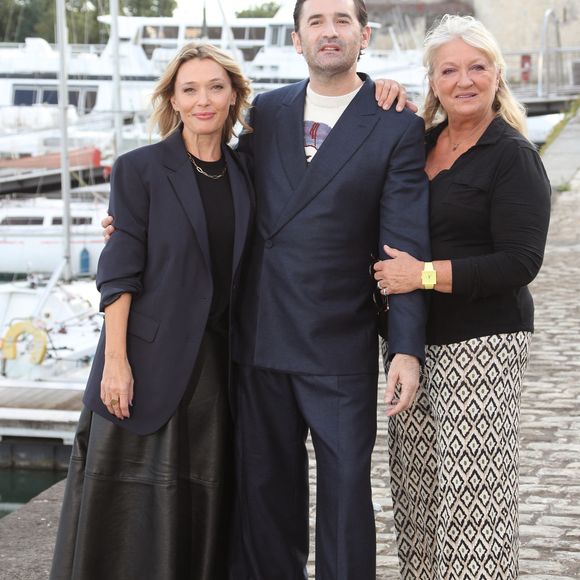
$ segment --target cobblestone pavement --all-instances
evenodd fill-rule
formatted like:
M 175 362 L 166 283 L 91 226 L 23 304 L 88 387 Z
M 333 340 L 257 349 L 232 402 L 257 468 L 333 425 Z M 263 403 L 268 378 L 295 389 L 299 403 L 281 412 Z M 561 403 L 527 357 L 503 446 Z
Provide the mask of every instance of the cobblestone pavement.
M 549 238 L 543 268 L 532 286 L 536 308 L 536 330 L 522 397 L 521 437 L 520 519 L 521 548 L 520 557 L 520 577 L 529 580 L 580 580 L 580 171 L 572 181 L 570 191 L 555 195 Z M 373 500 L 381 505 L 382 511 L 376 514 L 377 530 L 377 580 L 399 580 L 389 483 L 386 441 L 387 419 L 379 402 L 378 436 L 373 458 Z M 311 494 L 314 499 L 314 462 L 311 464 Z M 309 565 L 310 578 L 314 578 L 314 556 Z M 384 380 L 380 386 L 379 401 L 384 391 Z M 312 507 L 312 524 L 314 524 L 314 507 Z

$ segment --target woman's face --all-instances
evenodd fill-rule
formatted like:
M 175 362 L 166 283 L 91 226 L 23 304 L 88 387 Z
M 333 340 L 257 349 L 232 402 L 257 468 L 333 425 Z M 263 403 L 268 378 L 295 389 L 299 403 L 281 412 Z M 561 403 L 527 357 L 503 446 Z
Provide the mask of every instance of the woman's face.
M 441 46 L 435 54 L 431 86 L 450 120 L 454 119 L 463 120 L 471 118 L 478 119 L 491 112 L 499 81 L 499 74 L 494 65 L 484 53 L 468 44 L 461 39 L 454 39 Z
M 222 130 L 228 116 L 230 108 L 235 102 L 236 96 L 228 74 L 224 68 L 212 59 L 192 59 L 183 63 L 180 67 L 176 76 L 174 94 L 171 98 L 172 106 L 179 114 L 184 126 L 184 132 L 194 135 L 217 136 L 221 139 Z

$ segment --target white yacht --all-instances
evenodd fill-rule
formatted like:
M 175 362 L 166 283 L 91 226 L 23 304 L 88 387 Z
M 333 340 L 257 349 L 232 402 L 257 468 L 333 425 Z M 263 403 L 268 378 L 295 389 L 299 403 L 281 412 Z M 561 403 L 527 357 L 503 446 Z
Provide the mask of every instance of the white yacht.
M 63 250 L 63 200 L 32 196 L 24 199 L 0 199 L 0 273 L 18 274 L 41 273 L 51 273 L 62 260 Z M 103 247 L 101 220 L 107 213 L 108 204 L 104 192 L 101 198 L 96 197 L 90 201 L 79 199 L 70 202 L 71 225 L 70 229 L 71 249 L 71 268 L 74 276 L 95 274 L 100 253 Z M 78 189 L 71 195 L 78 196 Z M 104 187 L 108 193 L 108 184 Z
M 253 89 L 255 93 L 263 92 L 305 79 L 308 75 L 307 66 L 303 57 L 297 54 L 293 46 L 291 34 L 294 29 L 293 16 L 294 2 L 285 2 L 268 24 L 264 46 L 251 62 L 247 63 L 246 72 L 252 80 Z M 369 74 L 373 79 L 382 78 L 394 79 L 404 84 L 411 99 L 415 101 L 422 101 L 425 88 L 425 71 L 422 65 L 422 52 L 418 50 L 404 50 L 400 49 L 393 31 L 389 30 L 394 49 L 382 50 L 374 47 L 372 34 L 370 47 L 364 51 L 358 65 L 358 70 Z M 370 23 L 374 36 L 382 26 L 374 23 Z
M 230 18 L 225 25 L 222 16 L 203 19 L 196 17 L 118 17 L 121 88 L 121 100 L 123 111 L 127 116 L 147 109 L 152 86 L 178 48 L 189 41 L 204 39 L 224 49 L 233 51 L 241 61 L 251 60 L 264 44 L 269 18 Z M 2 119 L 2 108 L 12 106 L 53 105 L 58 103 L 59 52 L 45 40 L 40 38 L 28 38 L 22 45 L 0 44 L 0 127 L 14 120 L 13 112 L 5 113 L 6 119 Z M 112 112 L 113 86 L 112 44 L 110 38 L 105 47 L 89 46 L 69 47 L 68 70 L 68 89 L 69 103 L 74 106 L 79 116 L 94 112 Z M 98 18 L 102 23 L 110 25 L 112 19 L 105 15 Z

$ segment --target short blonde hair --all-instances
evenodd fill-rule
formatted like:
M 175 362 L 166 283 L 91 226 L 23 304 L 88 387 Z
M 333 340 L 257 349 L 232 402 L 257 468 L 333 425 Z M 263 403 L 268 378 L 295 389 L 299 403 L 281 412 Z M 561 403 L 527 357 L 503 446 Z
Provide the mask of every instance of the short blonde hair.
M 160 78 L 154 90 L 152 97 L 153 112 L 151 118 L 152 127 L 157 127 L 162 138 L 164 138 L 176 130 L 180 125 L 180 115 L 173 108 L 171 101 L 175 91 L 175 82 L 179 69 L 184 63 L 194 59 L 211 59 L 221 66 L 229 76 L 236 97 L 235 104 L 231 107 L 223 129 L 222 139 L 227 142 L 235 136 L 234 129 L 237 122 L 241 124 L 245 132 L 252 132 L 245 119 L 247 110 L 250 106 L 250 97 L 251 91 L 248 79 L 244 76 L 239 65 L 230 55 L 210 44 L 204 43 L 188 43 L 182 47 L 170 62 Z
M 506 65 L 496 40 L 481 22 L 470 16 L 446 15 L 427 32 L 424 44 L 424 50 L 423 63 L 427 71 L 428 78 L 432 80 L 434 63 L 438 49 L 446 43 L 458 38 L 482 52 L 495 67 L 499 75 L 499 84 L 493 104 L 493 108 L 497 116 L 501 117 L 510 125 L 522 134 L 526 135 L 526 119 L 525 108 L 515 98 L 505 80 L 505 73 Z M 447 115 L 429 82 L 428 92 L 423 107 L 423 115 L 427 129 L 431 127 Z

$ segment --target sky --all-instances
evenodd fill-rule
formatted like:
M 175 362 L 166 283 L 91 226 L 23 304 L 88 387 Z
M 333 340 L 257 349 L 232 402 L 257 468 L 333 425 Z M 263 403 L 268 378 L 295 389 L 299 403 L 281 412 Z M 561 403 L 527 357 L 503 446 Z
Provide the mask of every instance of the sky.
M 235 11 L 239 11 L 249 7 L 258 6 L 268 1 L 269 0 L 221 0 L 223 8 L 227 15 L 233 15 Z M 194 14 L 201 13 L 201 9 L 203 5 L 203 0 L 177 0 L 178 10 L 183 14 Z M 217 0 L 206 0 L 206 10 L 208 14 L 220 14 Z M 284 0 L 275 0 L 278 4 L 282 4 Z

